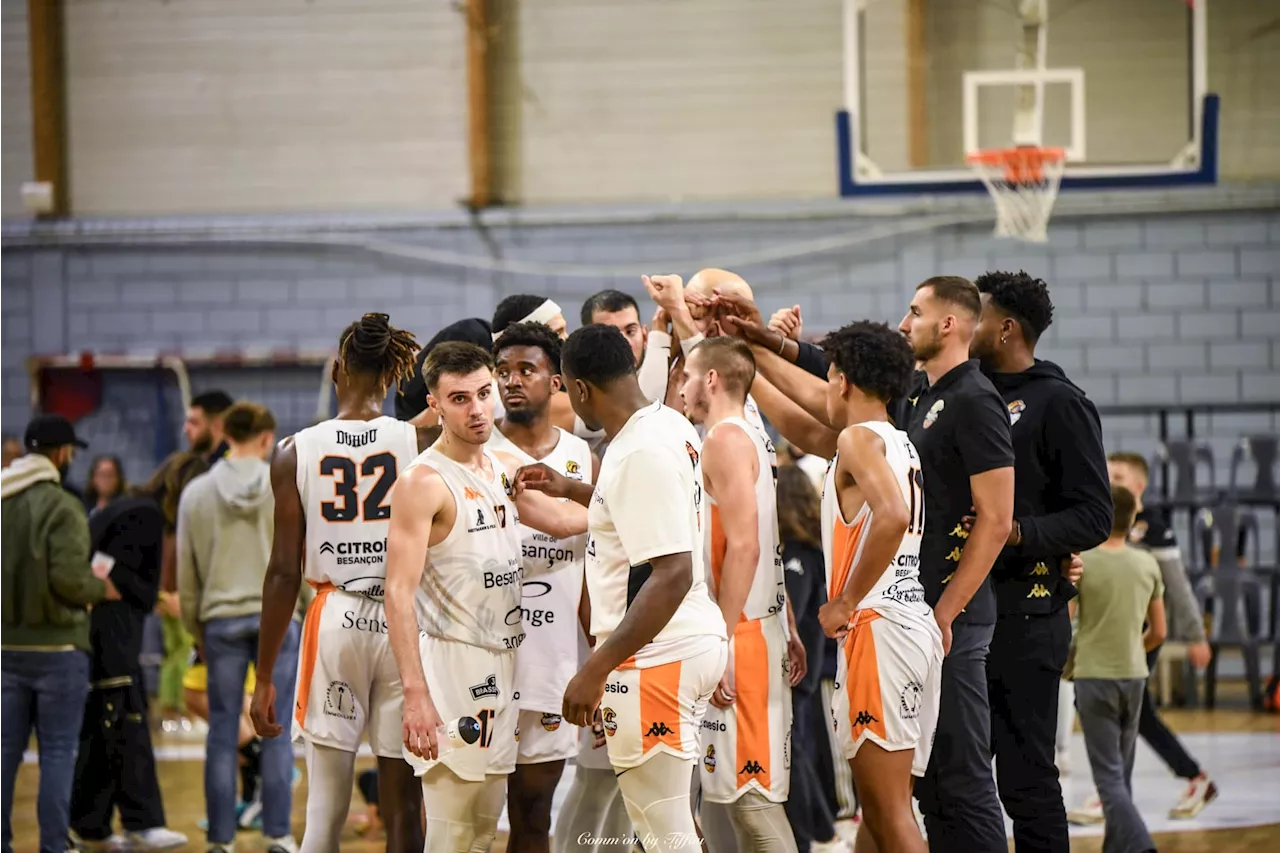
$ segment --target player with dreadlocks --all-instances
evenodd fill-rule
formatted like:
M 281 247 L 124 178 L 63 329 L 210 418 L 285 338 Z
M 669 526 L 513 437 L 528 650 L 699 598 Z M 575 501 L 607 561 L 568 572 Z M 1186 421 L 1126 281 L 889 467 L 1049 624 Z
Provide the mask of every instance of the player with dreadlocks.
M 271 470 L 275 507 L 274 542 L 264 587 L 257 685 L 250 714 L 261 737 L 277 737 L 284 731 L 270 677 L 279 655 L 298 658 L 298 681 L 291 733 L 304 741 L 309 784 L 303 851 L 336 851 L 350 804 L 357 750 L 365 732 L 378 762 L 379 807 L 387 830 L 387 851 L 421 851 L 423 843 L 421 788 L 402 755 L 401 682 L 388 641 L 384 612 L 385 548 L 391 510 L 391 493 L 398 475 L 419 454 L 419 439 L 414 426 L 381 414 L 389 390 L 413 372 L 418 344 L 411 333 L 391 327 L 387 314 L 369 313 L 343 330 L 332 378 L 337 391 L 338 417 L 299 432 L 279 445 Z M 299 638 L 291 617 L 304 571 L 306 580 L 317 591 Z

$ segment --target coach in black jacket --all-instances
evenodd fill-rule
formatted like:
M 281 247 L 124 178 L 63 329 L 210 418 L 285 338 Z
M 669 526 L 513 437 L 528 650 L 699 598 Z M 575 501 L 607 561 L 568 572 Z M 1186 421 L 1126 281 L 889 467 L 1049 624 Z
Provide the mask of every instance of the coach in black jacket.
M 98 563 L 102 554 L 114 561 L 109 577 L 119 591 L 121 600 L 97 605 L 91 613 L 90 634 L 93 649 L 91 669 L 92 687 L 84 717 L 71 810 L 71 826 L 82 840 L 105 841 L 111 833 L 113 811 L 118 809 L 128 838 L 150 848 L 186 842 L 183 836 L 164 829 L 165 819 L 148 725 L 147 704 L 139 659 L 144 619 L 155 608 L 160 580 L 164 519 L 158 504 L 146 496 L 124 496 L 108 505 L 90 518 L 90 535 Z
M 1054 760 L 1059 684 L 1072 634 L 1066 603 L 1077 593 L 1057 568 L 1064 557 L 1096 546 L 1109 536 L 1112 512 L 1107 468 L 1098 413 L 1083 391 L 1071 383 L 1057 365 L 1034 359 L 1035 344 L 1052 321 L 1053 308 L 1045 283 L 1024 273 L 991 272 L 975 279 L 984 305 L 971 349 L 1008 407 L 1015 458 L 1014 522 L 1008 545 L 991 571 L 997 600 L 997 622 L 987 666 L 992 742 L 1001 801 L 1014 823 L 1015 850 L 1068 853 L 1069 845 L 1065 807 Z

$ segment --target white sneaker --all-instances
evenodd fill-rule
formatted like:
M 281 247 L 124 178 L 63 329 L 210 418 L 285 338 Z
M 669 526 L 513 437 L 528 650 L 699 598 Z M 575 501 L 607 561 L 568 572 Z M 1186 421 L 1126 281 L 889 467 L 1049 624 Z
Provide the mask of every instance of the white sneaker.
M 1170 819 L 1191 819 L 1195 817 L 1211 802 L 1218 796 L 1218 790 L 1214 782 L 1203 773 L 1190 781 L 1181 799 L 1169 813 Z
M 206 849 L 206 853 L 234 853 L 235 846 L 234 842 L 226 844 L 210 844 Z
M 1092 825 L 1104 822 L 1104 814 L 1100 799 L 1095 793 L 1085 800 L 1083 804 L 1075 809 L 1070 810 L 1067 815 L 1068 822 L 1077 825 Z
M 68 849 L 81 851 L 85 853 L 107 853 L 127 849 L 128 841 L 124 835 L 114 834 L 104 840 L 85 840 L 78 837 L 75 833 L 70 832 L 69 843 L 73 846 Z
M 820 842 L 814 841 L 810 843 L 810 847 L 811 853 L 853 853 L 853 845 L 838 834 L 829 841 L 825 842 Z
M 274 838 L 266 837 L 267 853 L 299 853 L 297 843 L 291 835 L 287 835 L 282 837 Z
M 164 827 L 156 827 L 137 833 L 129 833 L 126 840 L 132 849 L 153 850 L 166 850 L 184 847 L 188 842 L 187 836 L 183 834 Z

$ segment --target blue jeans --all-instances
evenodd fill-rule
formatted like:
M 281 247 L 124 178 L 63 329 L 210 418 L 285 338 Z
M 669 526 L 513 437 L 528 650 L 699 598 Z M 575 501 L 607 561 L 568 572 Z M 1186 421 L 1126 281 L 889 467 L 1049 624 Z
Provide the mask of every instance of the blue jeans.
M 39 750 L 39 785 L 37 807 L 41 853 L 64 853 L 67 849 L 71 797 L 80 732 L 89 689 L 90 658 L 85 652 L 75 650 L 55 652 L 33 651 L 0 651 L 0 678 L 2 698 L 0 709 L 0 748 L 3 764 L 3 852 L 12 853 L 12 831 L 11 818 L 16 777 L 34 726 Z
M 204 656 L 208 670 L 209 725 L 205 771 L 205 789 L 209 829 L 207 835 L 210 844 L 230 844 L 235 837 L 240 722 L 244 704 L 244 684 L 249 663 L 256 658 L 259 634 L 259 616 L 255 615 L 211 620 L 204 625 Z M 260 764 L 264 835 L 273 838 L 291 835 L 291 805 L 294 758 L 289 729 L 293 709 L 300 631 L 297 621 L 291 623 L 277 658 L 273 676 L 276 718 L 286 730 L 280 737 L 262 740 Z

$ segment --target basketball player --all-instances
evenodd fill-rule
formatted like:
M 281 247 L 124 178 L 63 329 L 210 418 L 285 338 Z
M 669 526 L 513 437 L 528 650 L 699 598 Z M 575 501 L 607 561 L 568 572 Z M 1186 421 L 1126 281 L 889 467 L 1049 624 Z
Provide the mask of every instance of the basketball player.
M 678 275 L 646 276 L 642 279 L 653 301 L 668 313 L 680 344 L 682 356 L 687 359 L 695 346 L 706 338 L 724 335 L 714 312 L 716 298 L 723 296 L 750 302 L 753 298 L 751 287 L 737 274 L 723 270 L 710 268 L 697 272 L 685 287 Z M 763 431 L 764 424 L 754 399 L 748 394 L 744 408 L 747 422 Z
M 520 594 L 522 577 L 520 523 L 563 540 L 586 532 L 586 514 L 583 508 L 530 493 L 513 500 L 508 493 L 519 463 L 512 456 L 485 449 L 492 431 L 493 363 L 488 352 L 468 343 L 444 343 L 433 349 L 422 368 L 431 407 L 439 412 L 443 429 L 439 439 L 401 474 L 392 501 L 387 554 L 387 628 L 403 686 L 402 752 L 421 778 L 427 813 L 426 851 L 486 850 L 495 833 L 507 777 L 515 768 L 517 712 L 514 693 L 515 653 L 525 637 Z M 460 721 L 479 735 L 473 741 L 451 740 L 438 731 L 447 723 L 456 731 Z
M 526 323 L 537 323 L 545 326 L 562 341 L 567 335 L 567 324 L 560 307 L 553 300 L 540 296 L 525 294 L 516 294 L 504 298 L 496 305 L 492 321 L 492 342 L 512 325 Z M 552 424 L 569 431 L 573 430 L 575 417 L 567 398 L 562 394 L 553 394 L 550 401 Z M 495 422 L 504 415 L 500 392 L 495 388 L 495 401 L 494 414 Z
M 549 850 L 552 797 L 564 770 L 565 760 L 578 753 L 578 728 L 562 721 L 561 712 L 564 688 L 576 672 L 578 635 L 589 625 L 587 598 L 582 595 L 585 535 L 560 540 L 521 525 L 524 574 L 522 588 L 524 622 L 527 635 L 516 656 L 515 685 L 520 710 L 518 720 L 519 741 L 515 770 L 508 780 L 508 812 L 512 828 L 507 848 L 514 853 Z M 505 415 L 492 432 L 488 448 L 508 453 L 524 464 L 542 462 L 573 479 L 593 483 L 597 464 L 584 440 L 555 426 L 550 419 L 550 400 L 560 389 L 560 340 L 548 326 L 535 322 L 508 325 L 494 344 L 497 381 Z
M 265 585 L 256 688 L 250 714 L 261 737 L 276 737 L 284 730 L 274 711 L 276 698 L 270 675 L 293 612 L 303 572 L 317 593 L 304 622 L 292 735 L 305 741 L 309 785 L 306 826 L 301 851 L 336 851 L 350 804 L 356 754 L 365 732 L 378 761 L 379 803 L 387 831 L 387 850 L 416 851 L 422 848 L 421 801 L 413 771 L 400 755 L 402 685 L 390 650 L 383 606 L 390 497 L 399 474 L 418 453 L 415 427 L 380 414 L 390 387 L 412 371 L 417 347 L 412 334 L 390 327 L 387 314 L 366 314 L 343 331 L 332 376 L 337 392 L 338 417 L 309 428 L 282 442 L 271 465 L 276 504 L 274 544 Z
M 891 426 L 885 404 L 905 391 L 912 375 L 914 358 L 904 339 L 886 325 L 863 321 L 846 326 L 827 336 L 822 345 L 830 360 L 828 397 L 832 420 L 850 424 L 839 433 L 835 456 L 824 481 L 822 512 L 829 601 L 819 612 L 825 633 L 841 639 L 833 714 L 839 739 L 852 768 L 867 831 L 878 850 L 926 851 L 912 808 L 912 777 L 925 774 L 938 712 L 944 642 L 919 579 L 919 551 L 926 523 L 919 458 L 906 433 Z
M 727 651 L 724 621 L 706 590 L 702 541 L 705 518 L 698 437 L 685 416 L 646 398 L 637 383 L 634 356 L 625 338 L 615 328 L 591 324 L 571 334 L 562 351 L 562 370 L 575 411 L 591 429 L 603 428 L 611 442 L 594 490 L 541 464 L 524 468 L 517 483 L 590 506 L 586 554 L 595 651 L 565 690 L 563 715 L 569 723 L 585 726 L 600 707 L 610 754 L 629 815 L 647 853 L 687 848 L 698 843 L 689 797 L 698 732 L 709 698 L 725 669 Z
M 729 632 L 729 663 L 700 730 L 703 830 L 711 850 L 796 851 L 795 840 L 783 807 L 789 792 L 791 713 L 787 629 L 782 617 L 786 602 L 775 493 L 776 455 L 768 436 L 745 420 L 743 407 L 756 369 L 749 345 L 739 339 L 720 337 L 699 342 L 685 363 L 680 393 L 690 420 L 706 429 L 701 462 L 710 511 L 704 538 L 711 590 Z M 718 838 L 708 811 L 726 809 L 735 838 Z

